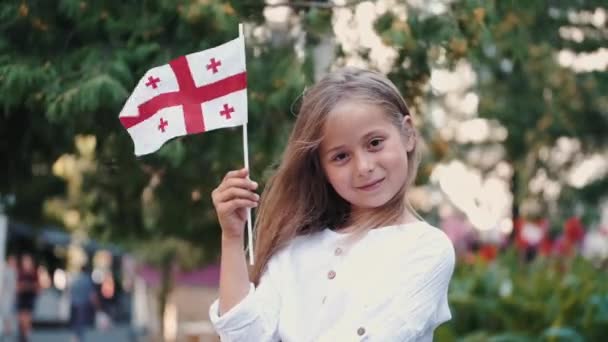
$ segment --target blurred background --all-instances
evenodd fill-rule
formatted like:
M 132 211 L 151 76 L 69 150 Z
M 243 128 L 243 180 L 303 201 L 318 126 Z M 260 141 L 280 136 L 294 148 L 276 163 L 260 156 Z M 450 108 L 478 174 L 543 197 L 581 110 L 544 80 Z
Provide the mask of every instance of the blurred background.
M 459 260 L 449 291 L 453 319 L 436 330 L 435 341 L 600 341 L 608 332 L 608 3 L 599 0 L 491 1 L 466 0 L 288 1 L 148 0 L 144 1 L 12 0 L 0 2 L 0 225 L 2 332 L 7 341 L 16 340 L 17 320 L 31 321 L 31 341 L 69 341 L 76 321 L 85 328 L 85 341 L 217 341 L 208 322 L 208 306 L 217 295 L 220 231 L 209 194 L 228 170 L 242 167 L 243 154 L 240 127 L 175 139 L 154 154 L 135 159 L 131 140 L 118 120 L 118 113 L 143 73 L 176 57 L 222 44 L 238 36 L 238 23 L 246 25 L 251 177 L 263 184 L 280 156 L 303 90 L 329 70 L 348 65 L 380 70 L 398 86 L 411 108 L 422 139 L 423 158 L 415 188 L 409 194 L 414 207 L 428 221 L 444 230 L 454 242 Z M 29 307 L 30 316 L 17 317 L 16 306 Z

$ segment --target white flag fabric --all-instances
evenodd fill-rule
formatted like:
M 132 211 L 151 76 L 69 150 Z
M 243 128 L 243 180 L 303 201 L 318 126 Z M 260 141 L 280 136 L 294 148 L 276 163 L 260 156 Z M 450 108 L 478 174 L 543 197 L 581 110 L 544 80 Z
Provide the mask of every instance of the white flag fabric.
M 177 58 L 167 64 L 149 69 L 139 82 L 125 104 L 119 115 L 119 119 L 132 138 L 135 148 L 135 155 L 139 156 L 157 151 L 166 141 L 179 136 L 199 133 L 215 129 L 242 125 L 247 122 L 247 86 L 244 44 L 244 38 L 240 35 L 238 38 L 216 47 Z

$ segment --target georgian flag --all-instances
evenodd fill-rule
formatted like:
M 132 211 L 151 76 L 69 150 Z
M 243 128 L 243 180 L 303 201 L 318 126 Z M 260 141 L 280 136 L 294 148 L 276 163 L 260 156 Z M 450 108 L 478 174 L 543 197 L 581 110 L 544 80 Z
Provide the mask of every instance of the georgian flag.
M 247 122 L 247 101 L 244 38 L 240 37 L 219 46 L 206 50 L 179 57 L 167 64 L 150 69 L 138 83 L 119 115 L 119 119 L 132 138 L 135 148 L 135 155 L 139 156 L 157 151 L 169 139 L 190 134 L 195 134 L 215 129 L 242 125 Z

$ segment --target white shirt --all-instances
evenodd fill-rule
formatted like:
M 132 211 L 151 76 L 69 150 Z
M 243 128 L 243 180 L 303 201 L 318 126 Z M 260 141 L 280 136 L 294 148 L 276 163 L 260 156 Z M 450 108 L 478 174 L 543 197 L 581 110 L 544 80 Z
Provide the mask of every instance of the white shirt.
M 271 258 L 257 288 L 251 284 L 249 293 L 243 300 L 219 318 L 218 299 L 210 306 L 210 320 L 223 341 L 281 341 L 285 342 L 302 341 L 379 341 L 431 341 L 435 327 L 451 318 L 447 297 L 448 285 L 454 269 L 455 257 L 452 243 L 442 231 L 424 222 L 375 228 L 349 249 L 344 246 L 346 235 L 326 229 L 320 232 L 298 237 Z

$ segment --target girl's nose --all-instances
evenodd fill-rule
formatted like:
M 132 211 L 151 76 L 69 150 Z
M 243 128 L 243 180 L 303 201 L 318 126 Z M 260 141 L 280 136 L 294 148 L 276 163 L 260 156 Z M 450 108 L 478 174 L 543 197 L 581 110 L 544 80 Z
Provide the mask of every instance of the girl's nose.
M 356 157 L 356 161 L 357 173 L 362 176 L 366 176 L 372 172 L 373 172 L 374 168 L 374 162 L 372 157 L 362 153 Z

